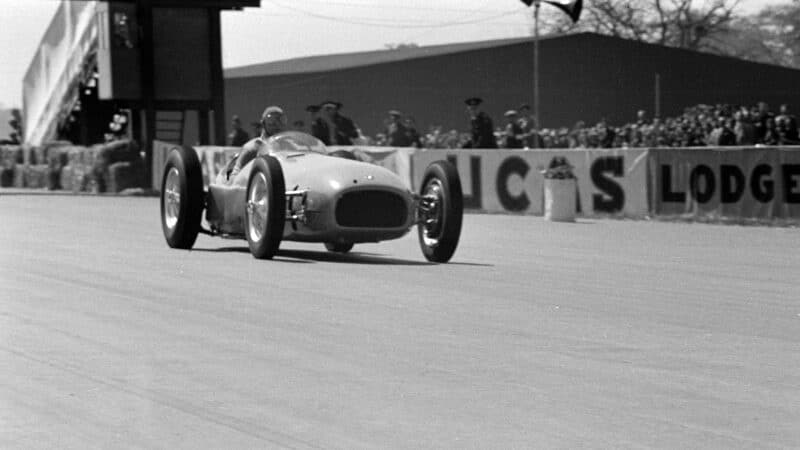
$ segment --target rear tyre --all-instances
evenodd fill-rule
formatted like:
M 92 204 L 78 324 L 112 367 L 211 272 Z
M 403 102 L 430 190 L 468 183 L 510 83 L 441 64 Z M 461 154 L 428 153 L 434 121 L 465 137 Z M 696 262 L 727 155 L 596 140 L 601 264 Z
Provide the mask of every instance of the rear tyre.
M 442 263 L 449 261 L 455 252 L 460 236 L 463 214 L 463 196 L 459 174 L 454 166 L 446 161 L 437 161 L 430 164 L 425 171 L 422 184 L 420 190 L 421 202 L 426 203 L 425 207 L 420 206 L 419 215 L 418 233 L 421 250 L 426 259 L 433 262 Z
M 280 163 L 274 158 L 270 156 L 263 156 L 255 159 L 248 183 L 246 202 L 245 223 L 245 233 L 248 241 L 251 254 L 258 259 L 270 259 L 277 253 L 284 231 L 286 208 L 286 194 L 285 183 Z
M 168 156 L 162 181 L 160 202 L 162 230 L 168 245 L 172 248 L 191 249 L 195 242 L 201 226 L 202 214 L 205 202 L 201 167 L 197 154 L 192 148 L 184 147 L 175 147 Z
M 325 244 L 325 246 L 328 251 L 338 253 L 348 253 L 354 247 L 354 243 L 336 243 L 330 242 Z

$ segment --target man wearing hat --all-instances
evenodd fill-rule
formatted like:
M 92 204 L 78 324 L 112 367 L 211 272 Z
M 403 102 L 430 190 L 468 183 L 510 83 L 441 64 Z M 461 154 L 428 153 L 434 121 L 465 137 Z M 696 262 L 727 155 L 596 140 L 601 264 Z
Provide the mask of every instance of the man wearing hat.
M 471 140 L 465 146 L 465 148 L 498 148 L 494 134 L 494 127 L 491 118 L 484 112 L 479 110 L 478 106 L 482 103 L 482 99 L 475 97 L 465 100 L 467 107 L 467 111 L 470 117 L 471 123 Z
M 519 117 L 518 121 L 522 130 L 523 138 L 523 147 L 534 148 L 544 148 L 544 143 L 542 137 L 538 131 L 536 117 L 531 114 L 531 107 L 527 104 L 521 104 L 518 110 Z
M 282 109 L 276 106 L 269 106 L 263 111 L 261 119 L 261 135 L 245 143 L 227 179 L 233 179 L 247 163 L 254 159 L 261 148 L 269 137 L 286 130 L 287 126 L 287 119 Z
M 242 146 L 250 140 L 248 133 L 242 128 L 241 121 L 238 115 L 234 115 L 232 118 L 232 126 L 233 130 L 228 136 L 228 145 L 237 147 Z
M 389 121 L 386 127 L 386 134 L 389 146 L 396 147 L 408 147 L 412 145 L 410 138 L 409 130 L 405 126 L 402 121 L 402 114 L 396 110 L 388 110 L 389 117 Z
M 328 136 L 323 137 L 315 135 L 327 145 L 342 145 L 346 146 L 353 145 L 353 140 L 361 136 L 355 124 L 351 119 L 340 114 L 339 111 L 342 106 L 341 102 L 333 101 L 326 101 L 321 105 L 322 113 L 322 118 L 328 129 Z
M 504 132 L 504 148 L 517 149 L 524 147 L 523 143 L 524 133 L 518 118 L 518 112 L 515 110 L 509 110 L 503 115 L 506 119 L 506 126 Z
M 319 105 L 308 105 L 305 109 L 309 114 L 310 134 L 327 144 L 330 138 L 330 133 L 325 123 L 319 115 L 321 108 Z

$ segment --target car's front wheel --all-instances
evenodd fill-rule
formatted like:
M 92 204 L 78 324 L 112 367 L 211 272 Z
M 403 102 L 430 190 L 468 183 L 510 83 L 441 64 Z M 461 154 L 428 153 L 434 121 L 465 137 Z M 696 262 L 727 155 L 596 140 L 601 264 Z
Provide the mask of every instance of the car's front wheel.
M 201 166 L 196 153 L 192 148 L 184 147 L 176 147 L 168 155 L 162 180 L 160 202 L 162 230 L 168 245 L 173 248 L 186 249 L 191 249 L 201 228 L 201 220 L 205 202 Z
M 248 241 L 251 254 L 258 259 L 270 259 L 277 253 L 284 231 L 286 208 L 286 199 L 285 182 L 280 164 L 277 159 L 270 156 L 256 158 L 249 178 L 246 199 L 246 225 L 245 233 Z
M 444 263 L 451 259 L 459 242 L 463 213 L 463 196 L 459 174 L 452 164 L 446 161 L 437 161 L 430 164 L 425 171 L 420 191 L 420 202 L 418 214 L 418 233 L 421 250 L 426 259 L 433 262 Z

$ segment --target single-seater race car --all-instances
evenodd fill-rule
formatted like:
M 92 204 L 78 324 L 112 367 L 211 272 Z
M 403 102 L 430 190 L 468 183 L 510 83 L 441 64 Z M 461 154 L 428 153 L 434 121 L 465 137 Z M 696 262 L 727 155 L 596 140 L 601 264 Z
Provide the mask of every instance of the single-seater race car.
M 462 188 L 457 170 L 448 161 L 437 161 L 427 166 L 418 194 L 409 190 L 398 175 L 382 167 L 356 160 L 350 152 L 328 150 L 321 141 L 305 133 L 289 131 L 277 134 L 264 141 L 255 158 L 245 163 L 237 173 L 233 169 L 239 155 L 204 190 L 201 166 L 196 152 L 191 148 L 175 146 L 169 153 L 161 185 L 161 224 L 167 243 L 172 248 L 191 249 L 199 233 L 215 236 L 246 239 L 254 258 L 269 259 L 276 254 L 282 240 L 324 243 L 329 251 L 347 253 L 356 243 L 375 242 L 401 238 L 416 224 L 423 256 L 430 261 L 442 263 L 450 260 L 457 247 L 461 230 L 463 210 Z

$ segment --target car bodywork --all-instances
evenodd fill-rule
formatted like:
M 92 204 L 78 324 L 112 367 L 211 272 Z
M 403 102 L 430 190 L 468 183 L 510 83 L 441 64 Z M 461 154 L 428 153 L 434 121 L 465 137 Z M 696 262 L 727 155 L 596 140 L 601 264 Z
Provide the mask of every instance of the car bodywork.
M 270 155 L 279 161 L 284 177 L 286 189 L 286 219 L 282 240 L 335 243 L 351 243 L 376 242 L 398 238 L 406 234 L 417 221 L 419 197 L 409 190 L 396 174 L 380 166 L 332 155 L 320 141 L 309 135 L 297 132 L 283 132 L 264 140 L 256 158 Z M 235 160 L 209 185 L 206 204 L 206 219 L 211 235 L 245 236 L 248 183 L 255 159 L 245 164 L 237 174 L 230 174 Z

